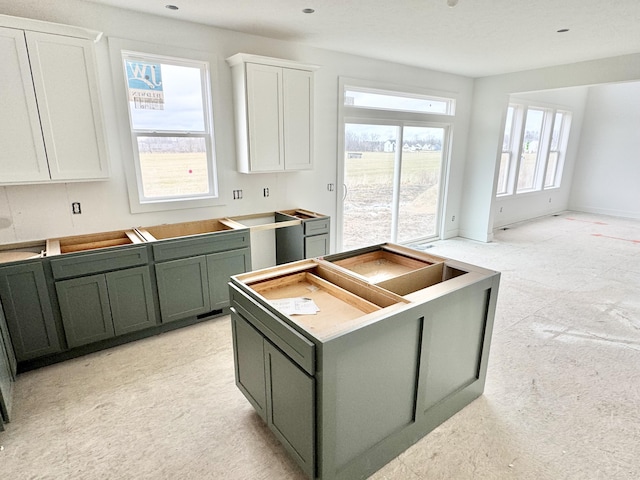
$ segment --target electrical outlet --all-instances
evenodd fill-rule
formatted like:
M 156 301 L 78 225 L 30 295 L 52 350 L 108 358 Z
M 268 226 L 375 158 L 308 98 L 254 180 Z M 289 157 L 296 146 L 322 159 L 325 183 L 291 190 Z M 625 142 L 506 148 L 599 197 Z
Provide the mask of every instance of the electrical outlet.
M 333 183 L 329 183 L 327 186 L 327 190 L 331 192 L 332 191 L 334 191 L 334 185 Z
M 242 190 L 240 189 L 238 190 L 233 190 L 233 199 L 235 200 L 244 198 L 243 197 Z
M 454 214 L 452 217 L 452 221 L 451 219 L 452 222 L 455 221 L 455 217 L 456 218 Z
M 72 205 L 72 213 L 75 214 L 81 214 L 81 206 L 80 202 L 73 202 Z
M 266 186 L 263 190 L 263 196 L 265 197 L 269 197 L 269 188 L 267 187 Z

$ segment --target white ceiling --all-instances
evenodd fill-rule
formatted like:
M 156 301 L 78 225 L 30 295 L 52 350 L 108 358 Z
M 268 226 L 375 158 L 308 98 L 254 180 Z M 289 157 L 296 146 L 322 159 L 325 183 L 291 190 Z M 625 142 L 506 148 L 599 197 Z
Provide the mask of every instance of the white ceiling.
M 640 52 L 640 0 L 460 0 L 454 8 L 447 7 L 447 0 L 87 0 L 93 2 L 299 43 L 311 46 L 406 64 L 473 77 L 492 75 Z M 168 2 L 178 6 L 180 10 L 174 11 L 164 8 Z M 315 8 L 314 14 L 301 13 L 304 8 Z M 571 29 L 566 33 L 556 33 L 561 28 Z

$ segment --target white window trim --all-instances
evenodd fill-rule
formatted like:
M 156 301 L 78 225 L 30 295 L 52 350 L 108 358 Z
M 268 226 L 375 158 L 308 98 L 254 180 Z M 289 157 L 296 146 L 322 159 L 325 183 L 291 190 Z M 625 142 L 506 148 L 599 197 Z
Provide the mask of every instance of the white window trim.
M 223 191 L 225 183 L 221 175 L 223 169 L 218 167 L 218 144 L 215 140 L 216 127 L 213 112 L 222 111 L 218 106 L 219 102 L 217 69 L 218 58 L 210 53 L 110 37 L 108 41 L 112 73 L 112 78 L 116 100 L 116 114 L 119 131 L 122 161 L 125 174 L 131 213 L 143 213 L 217 206 L 224 205 L 222 198 L 226 198 Z M 128 106 L 128 95 L 124 81 L 122 51 L 135 52 L 163 58 L 170 57 L 198 61 L 207 62 L 209 66 L 209 82 L 208 89 L 212 104 L 207 107 L 208 111 L 212 141 L 213 145 L 208 145 L 211 150 L 212 162 L 210 174 L 217 184 L 212 187 L 217 196 L 205 198 L 161 199 L 150 201 L 140 202 L 138 174 L 137 169 L 139 164 L 130 126 Z

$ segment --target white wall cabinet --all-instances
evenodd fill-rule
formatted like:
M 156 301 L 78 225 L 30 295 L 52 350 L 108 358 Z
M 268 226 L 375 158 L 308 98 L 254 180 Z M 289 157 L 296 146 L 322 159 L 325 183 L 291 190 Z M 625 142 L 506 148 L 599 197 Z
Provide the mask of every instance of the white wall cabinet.
M 0 153 L 0 184 L 20 184 L 103 179 L 108 177 L 108 166 L 95 62 L 93 40 L 0 26 L 0 63 L 3 67 L 0 92 L 0 143 L 3 147 Z
M 243 173 L 258 173 L 306 170 L 313 169 L 313 133 L 314 71 L 318 67 L 284 60 L 239 53 L 226 60 L 232 68 L 236 121 L 236 141 L 238 161 L 238 170 Z

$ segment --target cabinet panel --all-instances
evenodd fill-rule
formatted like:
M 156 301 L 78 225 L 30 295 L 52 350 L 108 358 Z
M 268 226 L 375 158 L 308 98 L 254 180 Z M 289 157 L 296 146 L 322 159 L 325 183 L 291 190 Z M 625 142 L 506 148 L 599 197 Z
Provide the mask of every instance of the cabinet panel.
M 86 253 L 51 259 L 51 265 L 54 278 L 59 279 L 96 273 L 141 265 L 148 263 L 148 258 L 147 247 L 143 246 L 137 247 L 121 247 L 117 250 L 92 253 Z
M 430 335 L 425 338 L 427 355 L 424 375 L 425 383 L 423 411 L 427 411 L 432 407 L 456 392 L 476 381 L 480 376 L 480 365 L 482 357 L 482 349 L 489 312 L 490 290 L 476 289 L 468 290 L 455 292 L 442 299 L 432 302 L 430 316 Z
M 159 242 L 153 244 L 154 259 L 158 261 L 171 260 L 175 259 L 208 254 L 249 247 L 250 243 L 249 230 L 237 230 L 225 232 L 220 232 L 208 235 L 200 235 L 192 237 L 173 240 L 166 240 Z
M 323 256 L 329 254 L 329 234 L 324 234 L 304 238 L 305 259 L 313 258 Z
M 35 94 L 32 81 L 28 54 L 23 31 L 0 27 L 0 65 L 2 65 L 2 78 L 0 92 L 0 146 L 0 183 L 7 182 L 44 181 L 50 179 L 39 120 Z
M 259 415 L 266 421 L 266 389 L 264 365 L 265 360 L 263 348 L 263 336 L 237 313 L 232 310 L 231 317 L 232 321 L 236 384 L 256 410 Z
M 313 72 L 290 69 L 283 69 L 283 113 L 285 165 L 287 170 L 304 170 L 312 168 L 313 148 Z
M 94 275 L 55 282 L 67 341 L 70 348 L 99 341 L 114 336 L 114 330 L 109 302 L 109 298 L 105 275 Z
M 13 379 L 7 353 L 4 344 L 0 338 L 0 430 L 2 430 L 2 423 L 10 421 L 12 407 L 13 385 Z
M 146 266 L 106 273 L 106 279 L 115 334 L 120 335 L 157 325 L 149 267 Z
M 247 111 L 248 116 L 250 168 L 252 172 L 284 170 L 284 165 L 282 152 L 283 148 L 282 117 L 280 113 L 282 109 L 281 87 L 282 83 L 282 68 L 249 63 L 246 65 Z
M 211 305 L 211 309 L 216 309 L 229 306 L 229 291 L 228 284 L 230 276 L 249 271 L 251 267 L 250 249 L 242 249 L 235 251 L 218 253 L 207 256 L 207 264 Z
M 16 373 L 16 362 L 12 347 L 10 343 L 2 306 L 0 304 L 0 431 L 2 423 L 10 421 L 12 407 L 13 389 L 13 383 Z
M 7 355 L 7 360 L 9 364 L 11 375 L 15 379 L 17 372 L 17 362 L 9 333 L 9 331 L 3 309 L 0 303 L 0 340 L 3 344 Z
M 0 295 L 17 360 L 22 361 L 57 352 L 61 350 L 42 264 L 38 262 L 24 264 L 0 268 Z
M 97 83 L 93 45 L 90 40 L 33 32 L 26 32 L 32 75 L 40 112 L 40 120 L 46 147 L 51 179 L 56 180 L 100 178 L 106 178 L 108 174 L 107 161 Z
M 210 305 L 208 275 L 205 255 L 155 264 L 161 315 L 163 323 L 201 314 L 210 311 Z
M 264 348 L 267 397 L 267 422 L 274 433 L 297 461 L 305 472 L 312 478 L 314 477 L 315 403 L 315 380 L 301 370 L 274 346 L 265 340 Z
M 330 224 L 330 220 L 329 216 L 324 218 L 312 219 L 306 220 L 303 222 L 304 234 L 307 236 L 317 235 L 327 233 L 329 233 Z

